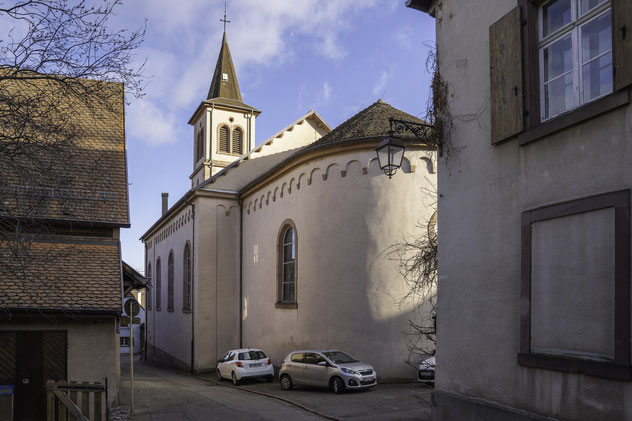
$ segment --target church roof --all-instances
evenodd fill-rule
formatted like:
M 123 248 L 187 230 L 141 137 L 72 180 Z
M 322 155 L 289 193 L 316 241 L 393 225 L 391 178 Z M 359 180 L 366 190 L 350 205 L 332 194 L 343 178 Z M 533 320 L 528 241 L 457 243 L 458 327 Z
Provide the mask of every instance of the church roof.
M 228 44 L 226 38 L 226 32 L 224 32 L 221 46 L 218 58 L 208 94 L 206 99 L 223 98 L 235 100 L 241 102 L 242 99 Z
M 412 115 L 393 107 L 380 99 L 371 105 L 350 118 L 338 126 L 328 134 L 305 148 L 305 150 L 313 150 L 330 144 L 350 141 L 373 140 L 377 137 L 383 137 L 388 134 L 390 127 L 389 118 L 404 120 L 419 123 L 424 123 L 424 121 Z

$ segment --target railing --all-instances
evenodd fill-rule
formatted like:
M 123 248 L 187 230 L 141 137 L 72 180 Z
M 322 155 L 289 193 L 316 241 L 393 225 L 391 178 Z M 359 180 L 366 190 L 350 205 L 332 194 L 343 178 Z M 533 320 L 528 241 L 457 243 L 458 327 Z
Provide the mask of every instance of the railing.
M 85 382 L 81 383 L 49 380 L 46 384 L 47 398 L 47 421 L 106 421 L 107 417 L 106 410 L 107 406 L 106 397 L 106 386 L 101 383 L 91 383 Z

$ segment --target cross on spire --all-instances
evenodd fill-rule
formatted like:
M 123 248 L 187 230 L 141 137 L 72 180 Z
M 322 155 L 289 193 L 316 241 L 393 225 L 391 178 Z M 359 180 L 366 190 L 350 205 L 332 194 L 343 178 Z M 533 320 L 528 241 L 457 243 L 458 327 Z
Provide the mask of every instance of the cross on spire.
M 226 3 L 225 1 L 225 5 L 224 18 L 219 20 L 224 23 L 224 32 L 226 32 L 226 24 L 231 22 L 228 20 L 226 20 L 227 15 L 226 14 Z

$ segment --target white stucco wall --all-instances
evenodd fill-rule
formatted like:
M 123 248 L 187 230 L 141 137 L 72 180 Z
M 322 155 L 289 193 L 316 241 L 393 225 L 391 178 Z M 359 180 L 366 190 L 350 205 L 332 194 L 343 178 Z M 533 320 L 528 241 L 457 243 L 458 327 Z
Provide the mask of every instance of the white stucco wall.
M 150 292 L 151 296 L 151 308 L 147 308 L 146 314 L 147 342 L 148 349 L 147 354 L 148 359 L 168 363 L 182 369 L 189 369 L 191 358 L 191 336 L 192 326 L 191 313 L 183 311 L 183 256 L 185 245 L 192 242 L 194 217 L 191 207 L 187 206 L 172 216 L 161 229 L 147 241 L 146 247 L 147 259 L 146 266 L 151 263 L 152 278 Z M 174 254 L 174 311 L 168 311 L 168 256 L 172 249 Z M 156 271 L 158 258 L 161 263 L 161 311 L 156 310 Z M 167 353 L 174 361 L 165 361 L 163 353 Z
M 437 373 L 437 389 L 566 419 L 632 419 L 632 381 L 618 381 L 578 374 L 523 367 L 517 364 L 520 341 L 520 291 L 521 213 L 526 210 L 550 204 L 628 188 L 632 185 L 632 107 L 624 107 L 524 146 L 519 146 L 515 138 L 496 146 L 490 144 L 489 26 L 517 5 L 516 0 L 487 0 L 470 1 L 442 0 L 437 11 L 437 39 L 440 72 L 449 85 L 448 99 L 454 127 L 448 140 L 454 153 L 446 155 L 439 164 L 439 279 Z M 569 324 L 575 321 L 556 319 L 552 323 Z
M 408 358 L 406 330 L 412 305 L 398 306 L 398 301 L 408 289 L 397 269 L 397 261 L 388 258 L 385 252 L 389 246 L 407 237 L 426 233 L 415 224 L 427 221 L 432 214 L 431 199 L 423 188 L 433 189 L 435 175 L 429 173 L 425 162 L 413 150 L 405 153 L 416 167 L 414 172 L 399 172 L 390 180 L 379 170 L 373 149 L 364 149 L 316 158 L 293 169 L 275 181 L 244 198 L 243 314 L 244 346 L 261 347 L 277 366 L 290 351 L 307 348 L 336 348 L 345 350 L 373 364 L 381 378 L 413 378 L 416 371 L 403 363 Z M 293 220 L 297 231 L 297 309 L 274 308 L 277 297 L 277 238 L 286 218 Z

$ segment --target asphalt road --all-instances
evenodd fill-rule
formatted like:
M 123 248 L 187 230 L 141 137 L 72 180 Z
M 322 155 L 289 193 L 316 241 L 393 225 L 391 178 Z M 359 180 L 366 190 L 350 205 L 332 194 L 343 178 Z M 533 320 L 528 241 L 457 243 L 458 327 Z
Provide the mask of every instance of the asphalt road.
M 236 387 L 229 381 L 218 382 L 213 376 L 200 378 L 147 364 L 140 361 L 135 361 L 134 377 L 135 393 L 135 410 L 131 420 L 147 421 L 214 420 L 310 420 L 318 419 L 361 420 L 426 420 L 430 418 L 430 396 L 432 389 L 416 383 L 394 384 L 381 384 L 369 390 L 345 393 L 338 395 L 324 389 L 306 389 L 296 388 L 291 391 L 283 391 L 277 381 L 270 383 L 254 380 L 248 381 Z M 121 405 L 129 406 L 129 358 L 123 357 L 121 363 Z

